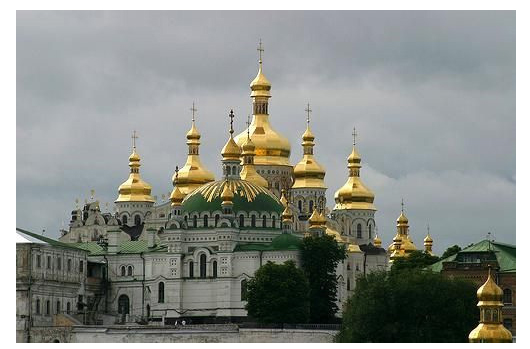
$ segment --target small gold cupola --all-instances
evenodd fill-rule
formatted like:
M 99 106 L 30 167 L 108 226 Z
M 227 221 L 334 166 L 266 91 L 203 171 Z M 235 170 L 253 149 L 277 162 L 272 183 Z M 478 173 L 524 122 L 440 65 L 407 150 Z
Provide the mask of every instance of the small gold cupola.
M 255 146 L 255 152 L 256 154 L 254 159 L 255 165 L 280 165 L 289 166 L 289 159 L 291 148 L 288 139 L 272 129 L 269 120 L 268 103 L 270 98 L 271 82 L 264 76 L 262 65 L 262 54 L 264 50 L 260 40 L 258 48 L 259 56 L 259 67 L 257 75 L 250 85 L 253 104 L 253 116 L 251 124 L 246 128 L 250 131 L 250 136 Z M 239 146 L 243 145 L 247 138 L 246 129 L 234 138 Z
M 250 137 L 249 131 L 247 128 L 247 140 L 243 143 L 242 150 L 242 169 L 240 175 L 241 179 L 248 181 L 260 186 L 268 188 L 268 181 L 259 174 L 257 172 L 254 165 L 255 146 Z M 251 125 L 249 117 L 247 121 L 247 126 Z
M 306 110 L 307 114 L 307 127 L 302 137 L 303 157 L 300 161 L 294 168 L 294 176 L 295 180 L 292 188 L 320 188 L 327 189 L 324 183 L 324 179 L 326 172 L 324 167 L 317 162 L 314 157 L 314 140 L 315 138 L 309 127 L 311 110 L 308 102 Z
M 431 236 L 430 235 L 430 229 L 428 224 L 427 229 L 427 235 L 424 239 L 424 251 L 429 254 L 432 255 L 434 255 L 432 249 L 433 244 L 433 240 Z
M 503 290 L 496 284 L 491 275 L 491 267 L 488 272 L 488 276 L 487 281 L 477 290 L 478 306 L 480 310 L 480 323 L 475 329 L 471 331 L 468 338 L 470 343 L 508 343 L 512 342 L 512 335 L 510 331 L 504 327 L 502 309 L 504 305 L 502 301 L 503 297 Z
M 404 215 L 404 203 L 402 198 L 401 207 L 401 211 L 399 216 L 396 221 L 396 226 L 397 230 L 396 237 L 399 237 L 399 242 L 397 245 L 395 241 L 389 246 L 388 251 L 391 252 L 396 252 L 399 250 L 398 256 L 407 256 L 411 252 L 417 250 L 417 249 L 410 237 L 409 230 L 409 222 L 408 218 Z
M 155 202 L 151 194 L 152 187 L 147 182 L 143 181 L 139 173 L 140 163 L 140 157 L 136 150 L 136 131 L 134 131 L 132 136 L 133 144 L 133 150 L 129 158 L 130 175 L 126 181 L 119 186 L 119 195 L 115 202 Z
M 347 181 L 335 194 L 335 202 L 336 204 L 334 209 L 366 209 L 375 211 L 376 209 L 373 204 L 375 196 L 362 182 L 360 178 L 361 158 L 356 149 L 356 138 L 357 134 L 354 127 L 353 138 L 353 148 L 351 153 L 348 158 L 348 162 L 349 176 Z
M 288 205 L 288 201 L 286 197 L 286 190 L 284 189 L 283 188 L 281 192 L 282 194 L 280 200 L 280 201 L 284 208 L 285 207 Z
M 199 155 L 199 150 L 201 134 L 199 132 L 195 124 L 195 114 L 196 110 L 194 102 L 191 109 L 192 113 L 192 125 L 186 136 L 188 148 L 188 156 L 185 164 L 178 172 L 178 177 L 176 172 L 172 178 L 172 182 L 177 184 L 181 192 L 185 195 L 204 184 L 211 182 L 215 180 L 213 173 L 208 170 L 207 168 L 202 165 Z

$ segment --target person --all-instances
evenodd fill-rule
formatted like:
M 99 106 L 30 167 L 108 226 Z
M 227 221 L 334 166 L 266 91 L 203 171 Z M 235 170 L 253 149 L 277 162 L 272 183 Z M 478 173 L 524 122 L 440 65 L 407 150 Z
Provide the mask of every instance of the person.
M 184 320 L 182 320 L 182 325 L 185 326 L 186 325 L 186 321 Z

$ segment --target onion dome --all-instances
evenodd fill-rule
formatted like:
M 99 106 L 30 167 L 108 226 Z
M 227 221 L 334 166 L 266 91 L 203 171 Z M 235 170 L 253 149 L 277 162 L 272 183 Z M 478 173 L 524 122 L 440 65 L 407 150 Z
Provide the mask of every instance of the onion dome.
M 249 181 L 253 183 L 264 187 L 268 187 L 268 181 L 259 174 L 257 172 L 254 165 L 255 146 L 251 139 L 247 135 L 247 139 L 242 147 L 242 151 L 243 165 L 240 175 L 241 179 Z
M 306 110 L 308 111 L 307 126 L 302 138 L 303 140 L 302 144 L 303 148 L 303 157 L 294 168 L 294 178 L 295 180 L 292 188 L 325 188 L 324 179 L 326 173 L 324 167 L 316 161 L 313 154 L 313 150 L 315 143 L 313 142 L 315 138 L 309 127 L 309 104 Z
M 151 194 L 152 187 L 147 182 L 143 181 L 139 173 L 140 161 L 140 155 L 136 152 L 135 139 L 137 138 L 135 132 L 133 135 L 133 151 L 129 158 L 130 175 L 126 181 L 119 186 L 119 195 L 115 202 L 155 202 Z
M 276 196 L 266 188 L 240 179 L 226 179 L 208 183 L 198 188 L 186 196 L 182 203 L 182 208 L 184 212 L 207 212 L 222 211 L 223 193 L 227 186 L 233 194 L 232 202 L 233 206 L 232 211 L 236 213 L 240 211 L 250 212 L 252 211 L 274 213 L 278 216 L 281 214 L 284 208 Z
M 408 228 L 408 218 L 405 216 L 403 211 L 401 211 L 401 213 L 399 217 L 398 217 L 396 221 L 399 227 L 400 226 L 407 226 Z
M 293 213 L 288 204 L 284 209 L 282 213 L 282 220 L 283 222 L 288 221 L 292 221 Z
M 285 195 L 286 192 L 285 189 L 282 189 L 282 194 L 280 200 L 281 204 L 285 207 L 288 205 L 288 201 Z
M 262 65 L 261 52 L 263 52 L 260 41 L 259 49 L 260 54 L 258 75 L 250 84 L 251 92 L 251 97 L 253 101 L 253 118 L 251 123 L 246 130 L 240 133 L 235 139 L 238 145 L 242 146 L 247 136 L 247 129 L 255 145 L 255 165 L 279 165 L 290 166 L 289 159 L 291 148 L 289 141 L 283 136 L 271 128 L 269 120 L 268 105 L 268 101 L 271 96 L 270 92 L 271 84 L 262 72 Z
M 234 194 L 231 190 L 229 185 L 225 185 L 223 190 L 221 194 L 222 204 L 223 205 L 231 205 L 234 197 Z
M 239 159 L 241 155 L 241 150 L 232 137 L 230 137 L 227 142 L 222 149 L 221 153 L 223 160 L 239 160 Z
M 312 213 L 308 220 L 309 222 L 309 226 L 311 227 L 315 227 L 320 225 L 320 219 L 318 211 L 315 208 Z
M 195 125 L 195 119 L 193 114 L 192 125 L 186 136 L 188 148 L 188 156 L 185 165 L 178 171 L 178 175 L 174 173 L 172 181 L 176 182 L 181 192 L 185 195 L 204 184 L 215 180 L 213 173 L 208 170 L 201 162 L 199 155 L 199 149 L 201 136 Z M 195 107 L 193 106 L 192 110 L 195 111 Z
M 378 236 L 376 233 L 376 236 L 374 238 L 374 246 L 379 247 L 381 247 L 382 241 Z
M 480 323 L 469 335 L 469 341 L 473 343 L 489 343 L 512 342 L 512 333 L 504 327 L 502 322 L 503 292 L 501 288 L 497 285 L 491 276 L 491 268 L 488 273 L 487 281 L 477 290 L 477 297 L 479 301 L 477 305 L 480 310 Z
M 355 148 L 355 139 L 354 141 L 354 146 L 352 152 L 348 158 L 348 162 L 349 176 L 347 181 L 335 194 L 335 202 L 336 204 L 334 209 L 358 209 L 377 210 L 373 204 L 375 196 L 362 182 L 360 178 L 361 158 Z M 356 135 L 355 130 L 353 135 Z
M 178 187 L 179 186 L 175 186 L 170 195 L 171 206 L 175 207 L 176 206 L 180 206 L 185 196 L 180 190 Z

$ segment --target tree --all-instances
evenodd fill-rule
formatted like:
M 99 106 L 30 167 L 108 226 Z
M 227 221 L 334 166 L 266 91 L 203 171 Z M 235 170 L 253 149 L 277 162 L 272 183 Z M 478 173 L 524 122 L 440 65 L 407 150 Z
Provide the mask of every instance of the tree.
M 393 261 L 391 270 L 394 271 L 406 270 L 415 269 L 421 269 L 432 264 L 433 264 L 439 260 L 439 257 L 433 256 L 428 253 L 420 250 L 416 250 L 411 252 L 407 257 L 403 257 L 397 258 Z
M 324 235 L 320 237 L 311 236 L 303 238 L 301 249 L 302 267 L 309 282 L 310 322 L 315 323 L 327 323 L 336 321 L 335 315 L 338 310 L 336 303 L 337 299 L 337 283 L 336 268 L 339 262 L 344 259 L 346 255 L 344 246 L 339 246 L 335 239 L 329 235 Z
M 254 318 L 259 322 L 264 323 L 306 323 L 309 316 L 309 287 L 308 282 L 302 270 L 296 267 L 294 261 L 288 261 L 283 264 L 275 264 L 269 261 L 257 270 L 254 278 L 247 283 L 247 290 L 246 297 L 247 303 L 245 307 L 248 311 L 248 315 Z
M 467 342 L 468 334 L 476 325 L 478 321 L 478 310 L 476 306 L 476 286 L 469 281 L 448 279 L 436 273 L 424 272 L 417 269 L 396 272 L 381 272 L 371 273 L 358 279 L 354 293 L 347 303 L 343 318 L 343 327 L 334 340 L 341 342 Z
M 444 259 L 448 257 L 461 251 L 462 249 L 458 245 L 454 245 L 450 247 L 446 249 L 446 250 L 442 255 L 440 258 L 440 259 Z

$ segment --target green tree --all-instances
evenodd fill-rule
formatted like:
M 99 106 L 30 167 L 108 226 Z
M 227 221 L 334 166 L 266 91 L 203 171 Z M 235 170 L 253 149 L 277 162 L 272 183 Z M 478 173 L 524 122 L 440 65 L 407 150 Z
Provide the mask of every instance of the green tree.
M 478 324 L 478 310 L 476 306 L 476 286 L 468 281 L 447 279 L 436 273 L 425 272 L 415 269 L 397 272 L 376 272 L 358 278 L 354 294 L 348 301 L 343 316 L 343 327 L 334 340 L 341 342 L 467 342 L 468 333 Z
M 454 245 L 450 247 L 446 249 L 446 250 L 442 255 L 440 258 L 440 259 L 444 259 L 448 257 L 461 251 L 462 250 L 460 246 L 456 245 Z
M 269 261 L 257 270 L 254 278 L 247 283 L 246 301 L 247 300 L 246 308 L 249 316 L 255 318 L 258 322 L 265 323 L 306 323 L 309 316 L 309 287 L 308 282 L 302 270 L 296 267 L 294 261 L 288 261 L 283 264 L 275 264 Z
M 393 272 L 396 271 L 406 270 L 413 269 L 421 269 L 432 264 L 433 264 L 439 260 L 439 257 L 433 256 L 428 253 L 420 250 L 416 250 L 411 252 L 407 257 L 403 257 L 397 258 L 393 261 L 391 269 Z
M 339 246 L 335 239 L 329 235 L 324 235 L 320 237 L 309 236 L 303 239 L 301 248 L 302 252 L 302 267 L 309 282 L 310 318 L 310 322 L 315 323 L 327 323 L 336 321 L 335 315 L 338 310 L 336 303 L 337 299 L 337 283 L 336 268 L 339 262 L 344 259 L 346 255 L 344 246 Z

